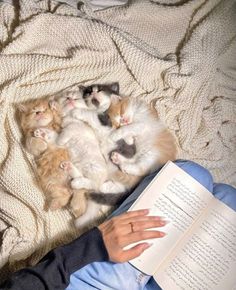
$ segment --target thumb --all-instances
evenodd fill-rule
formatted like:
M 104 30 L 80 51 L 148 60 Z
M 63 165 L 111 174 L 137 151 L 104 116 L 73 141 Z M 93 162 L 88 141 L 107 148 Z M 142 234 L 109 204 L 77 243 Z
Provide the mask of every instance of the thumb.
M 150 243 L 141 243 L 125 251 L 124 252 L 123 254 L 126 260 L 131 260 L 139 256 L 147 249 L 153 244 Z

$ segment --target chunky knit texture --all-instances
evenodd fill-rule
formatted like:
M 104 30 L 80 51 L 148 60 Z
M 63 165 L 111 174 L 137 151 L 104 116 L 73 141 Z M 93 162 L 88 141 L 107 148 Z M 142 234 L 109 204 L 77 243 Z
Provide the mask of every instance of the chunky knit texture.
M 119 81 L 122 94 L 156 101 L 156 108 L 161 118 L 175 135 L 179 148 L 179 157 L 196 161 L 209 169 L 217 182 L 236 183 L 236 105 L 235 101 L 236 83 L 236 2 L 232 0 L 211 0 L 185 1 L 169 0 L 151 1 L 145 0 L 129 1 L 130 4 L 94 12 L 87 6 L 81 6 L 80 11 L 67 5 L 51 1 L 18 0 L 13 2 L 15 6 L 5 3 L 0 3 L 0 158 L 1 165 L 0 180 L 0 231 L 2 235 L 2 243 L 0 254 L 1 280 L 10 272 L 26 265 L 36 263 L 48 250 L 57 245 L 68 242 L 78 234 L 72 224 L 72 217 L 68 209 L 51 212 L 44 212 L 44 195 L 37 183 L 34 160 L 22 147 L 22 136 L 15 115 L 15 104 L 21 101 L 54 93 L 75 83 L 91 84 Z

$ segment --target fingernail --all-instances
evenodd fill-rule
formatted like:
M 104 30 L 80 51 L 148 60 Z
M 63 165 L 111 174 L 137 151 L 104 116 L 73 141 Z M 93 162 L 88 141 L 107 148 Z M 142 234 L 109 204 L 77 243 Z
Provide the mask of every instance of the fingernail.
M 157 220 L 165 220 L 165 217 L 159 216 L 158 216 L 153 217 Z
M 145 243 L 144 247 L 144 251 L 145 250 L 149 248 L 154 244 L 152 243 Z
M 168 222 L 164 221 L 160 221 L 159 224 L 162 226 L 166 225 Z
M 162 237 L 166 236 L 166 233 L 162 232 L 160 232 L 160 237 Z
M 171 222 L 170 220 L 163 220 L 164 223 L 167 224 Z

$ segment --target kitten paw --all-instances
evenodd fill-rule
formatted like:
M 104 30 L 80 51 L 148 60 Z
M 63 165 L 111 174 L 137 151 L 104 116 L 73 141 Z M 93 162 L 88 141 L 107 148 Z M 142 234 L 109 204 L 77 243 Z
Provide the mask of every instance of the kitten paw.
M 65 171 L 69 172 L 72 168 L 72 163 L 69 161 L 63 161 L 62 163 L 61 161 L 60 168 L 64 171 Z
M 77 108 L 75 109 L 73 109 L 70 115 L 74 118 L 80 120 L 81 117 L 82 119 L 82 115 L 83 111 L 81 109 Z
M 58 111 L 59 109 L 59 104 L 54 100 L 50 100 L 49 102 L 49 106 L 51 110 L 53 110 Z
M 124 173 L 129 174 L 129 172 L 125 166 L 120 166 L 120 170 Z
M 128 145 L 133 145 L 135 140 L 134 136 L 128 136 L 124 139 L 125 141 Z
M 119 153 L 114 151 L 114 152 L 111 153 L 111 159 L 113 163 L 118 165 L 119 163 L 120 165 L 121 161 L 120 154 Z
M 34 132 L 34 137 L 41 138 L 45 140 L 47 134 L 46 133 L 44 129 L 40 128 L 38 130 L 37 128 Z

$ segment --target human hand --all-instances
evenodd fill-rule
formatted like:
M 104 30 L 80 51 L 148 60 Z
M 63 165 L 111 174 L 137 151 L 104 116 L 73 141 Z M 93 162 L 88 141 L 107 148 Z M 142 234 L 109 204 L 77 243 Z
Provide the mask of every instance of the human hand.
M 157 238 L 161 238 L 165 236 L 165 233 L 155 230 L 147 230 L 147 229 L 159 227 L 163 227 L 167 222 L 160 217 L 154 216 L 147 216 L 150 210 L 146 209 L 147 210 L 140 210 L 127 212 L 121 215 L 112 218 L 106 221 L 100 225 L 98 227 L 102 234 L 103 240 L 107 250 L 110 260 L 114 262 L 125 262 L 137 257 L 148 248 L 152 245 L 146 242 L 142 242 L 126 250 L 123 248 L 131 244 L 143 240 Z

